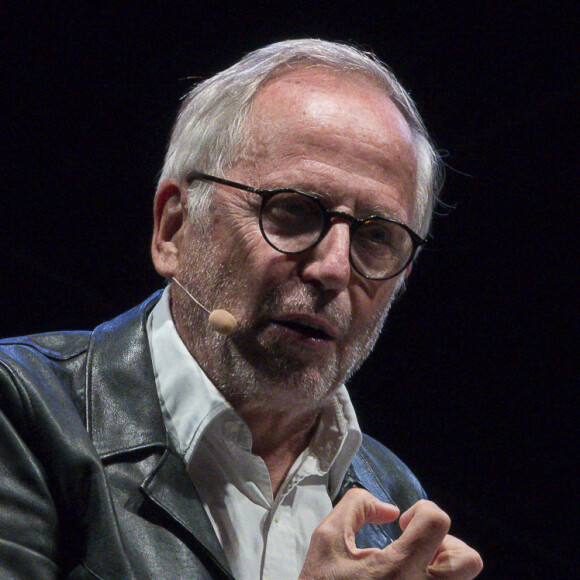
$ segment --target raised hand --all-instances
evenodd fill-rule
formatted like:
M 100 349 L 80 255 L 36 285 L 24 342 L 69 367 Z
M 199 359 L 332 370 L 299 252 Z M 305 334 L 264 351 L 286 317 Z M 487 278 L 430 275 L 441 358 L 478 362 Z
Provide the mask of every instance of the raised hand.
M 374 524 L 388 523 L 395 520 L 400 513 L 397 507 L 379 501 L 363 489 L 351 489 L 315 531 L 313 535 L 300 580 L 356 580 L 384 579 L 417 580 L 430 579 L 469 580 L 478 575 L 484 565 L 479 554 L 460 540 L 448 534 L 450 520 L 446 513 L 430 501 L 421 500 L 400 516 L 400 523 L 403 533 L 399 539 L 382 549 L 374 548 L 358 549 L 355 543 L 355 532 L 367 523 Z

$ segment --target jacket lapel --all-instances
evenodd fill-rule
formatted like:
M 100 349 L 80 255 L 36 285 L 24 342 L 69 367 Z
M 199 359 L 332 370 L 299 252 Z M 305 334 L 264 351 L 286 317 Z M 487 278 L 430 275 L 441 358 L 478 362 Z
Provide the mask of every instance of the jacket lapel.
M 170 522 L 169 526 L 197 554 L 202 551 L 226 577 L 232 578 L 224 553 L 181 458 L 170 447 L 156 388 L 146 329 L 147 316 L 160 297 L 160 291 L 139 306 L 119 317 L 98 327 L 92 335 L 87 361 L 86 394 L 87 429 L 105 466 L 114 464 L 117 471 L 127 465 L 127 480 L 131 479 L 142 494 L 164 511 Z M 140 481 L 135 481 L 134 461 L 148 452 L 161 457 Z
M 232 578 L 224 553 L 197 493 L 186 470 L 182 459 L 169 449 L 162 457 L 156 468 L 146 479 L 141 486 L 142 492 L 187 532 L 198 546 L 197 554 L 201 553 L 213 563 L 225 577 Z

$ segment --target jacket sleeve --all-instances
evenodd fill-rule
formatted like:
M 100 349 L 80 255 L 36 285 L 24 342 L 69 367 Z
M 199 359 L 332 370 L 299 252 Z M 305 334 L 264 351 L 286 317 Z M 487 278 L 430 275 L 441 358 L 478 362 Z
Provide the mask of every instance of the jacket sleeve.
M 84 404 L 76 395 L 76 390 L 85 386 L 85 335 L 69 337 L 57 336 L 31 340 L 25 338 L 3 340 L 0 345 L 0 579 L 28 580 L 62 578 L 136 578 L 128 563 L 103 465 L 88 433 L 83 414 Z
M 352 463 L 344 483 L 342 493 L 350 487 L 355 486 L 363 487 L 380 500 L 397 506 L 402 513 L 419 500 L 427 497 L 425 492 L 417 479 L 405 464 L 388 449 L 369 436 L 364 435 L 362 444 Z M 359 548 L 384 547 L 399 537 L 402 531 L 397 521 L 386 524 L 376 525 L 366 524 L 356 534 L 356 544 Z
M 56 563 L 57 541 L 59 526 L 56 509 L 50 493 L 44 468 L 31 449 L 29 441 L 43 436 L 27 412 L 28 403 L 24 392 L 19 390 L 15 378 L 7 367 L 0 361 L 0 577 L 8 579 L 48 579 L 60 577 L 61 573 Z

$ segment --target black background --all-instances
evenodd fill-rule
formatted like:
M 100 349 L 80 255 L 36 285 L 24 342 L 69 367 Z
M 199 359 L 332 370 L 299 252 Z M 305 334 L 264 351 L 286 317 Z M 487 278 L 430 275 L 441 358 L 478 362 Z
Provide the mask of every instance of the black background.
M 409 289 L 393 311 L 377 350 L 351 385 L 363 429 L 392 448 L 412 467 L 432 497 L 453 516 L 453 532 L 480 550 L 487 565 L 482 578 L 577 578 L 578 486 L 574 429 L 577 416 L 577 277 L 577 160 L 572 141 L 577 129 L 573 97 L 577 82 L 577 55 L 573 41 L 572 2 L 512 3 L 396 1 L 372 9 L 362 2 L 288 3 L 211 2 L 73 3 L 20 2 L 3 11 L 1 32 L 3 81 L 1 177 L 2 275 L 0 337 L 66 328 L 90 328 L 141 301 L 162 284 L 150 263 L 151 203 L 168 136 L 180 98 L 193 82 L 227 67 L 249 51 L 274 41 L 295 37 L 318 37 L 351 42 L 378 53 L 411 91 L 440 149 L 447 151 L 447 183 L 442 199 L 454 209 L 441 208 L 435 223 L 435 244 L 422 254 L 410 280 Z

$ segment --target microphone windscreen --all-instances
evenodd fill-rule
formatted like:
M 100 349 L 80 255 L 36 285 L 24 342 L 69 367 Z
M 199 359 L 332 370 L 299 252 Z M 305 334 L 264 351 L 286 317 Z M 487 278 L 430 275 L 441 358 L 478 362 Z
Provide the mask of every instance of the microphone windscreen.
M 237 328 L 237 321 L 231 313 L 222 309 L 216 309 L 211 312 L 208 319 L 209 326 L 214 330 L 225 335 L 231 335 Z

